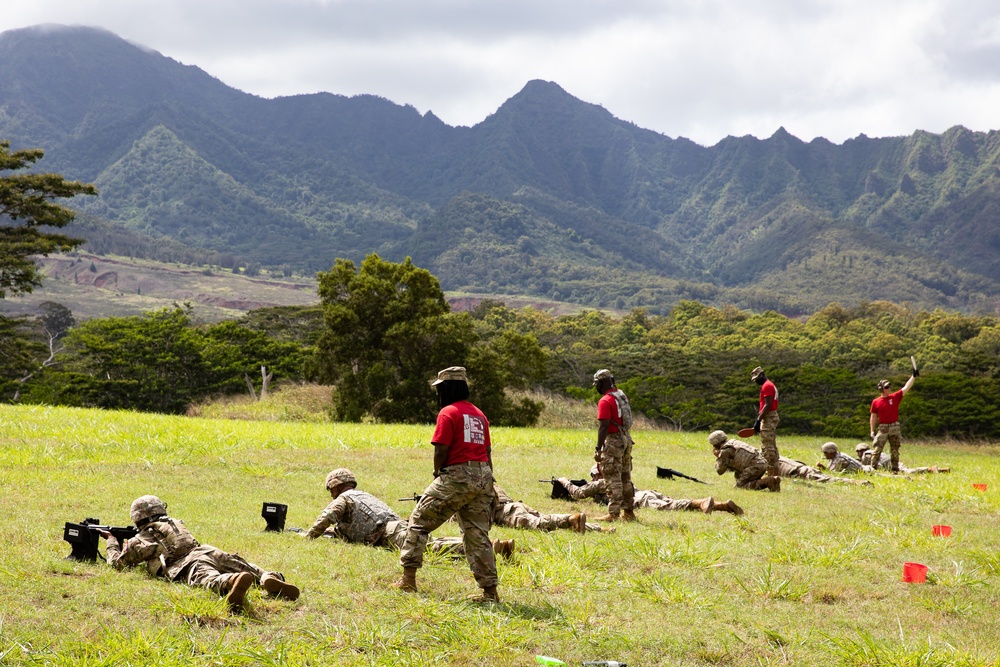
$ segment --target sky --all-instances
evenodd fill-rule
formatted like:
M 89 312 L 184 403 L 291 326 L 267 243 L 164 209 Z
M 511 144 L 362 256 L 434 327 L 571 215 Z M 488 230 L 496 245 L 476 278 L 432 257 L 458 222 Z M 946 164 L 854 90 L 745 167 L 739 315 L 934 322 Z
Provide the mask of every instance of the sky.
M 820 136 L 838 143 L 861 134 L 873 137 L 909 135 L 918 130 L 940 133 L 957 124 L 979 132 L 1000 128 L 1000 2 L 988 0 L 4 0 L 0 31 L 42 24 L 97 26 L 186 64 L 197 66 L 230 86 L 265 98 L 323 91 L 343 95 L 372 94 L 434 114 L 450 125 L 477 125 L 533 79 L 552 80 L 576 98 L 601 106 L 617 117 L 672 137 L 686 137 L 709 147 L 728 135 L 766 138 L 782 127 L 805 142 Z

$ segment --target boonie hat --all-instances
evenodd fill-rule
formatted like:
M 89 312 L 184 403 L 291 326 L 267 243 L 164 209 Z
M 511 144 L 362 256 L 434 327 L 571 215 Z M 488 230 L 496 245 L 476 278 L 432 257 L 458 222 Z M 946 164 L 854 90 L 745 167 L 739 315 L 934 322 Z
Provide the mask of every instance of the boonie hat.
M 467 382 L 466 368 L 458 366 L 452 366 L 438 372 L 437 379 L 430 382 L 431 386 L 435 386 L 449 380 L 453 380 Z

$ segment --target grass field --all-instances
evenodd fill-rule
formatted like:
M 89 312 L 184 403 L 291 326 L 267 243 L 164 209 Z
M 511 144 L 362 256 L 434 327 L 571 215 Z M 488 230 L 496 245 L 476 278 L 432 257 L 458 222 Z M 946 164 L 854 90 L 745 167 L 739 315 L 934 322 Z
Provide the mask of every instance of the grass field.
M 714 473 L 705 433 L 638 432 L 634 474 L 638 488 L 655 488 L 677 497 L 733 498 L 747 510 L 746 516 L 639 510 L 640 523 L 623 525 L 613 534 L 535 533 L 496 528 L 494 537 L 515 538 L 519 552 L 512 562 L 500 562 L 502 604 L 483 608 L 463 601 L 475 588 L 466 563 L 430 558 L 418 576 L 419 594 L 402 594 L 388 587 L 399 575 L 397 556 L 388 551 L 327 540 L 305 542 L 292 533 L 264 533 L 260 510 L 264 500 L 289 504 L 287 525 L 308 527 L 329 500 L 322 483 L 330 468 L 348 466 L 362 485 L 405 515 L 412 506 L 395 500 L 422 490 L 431 479 L 430 427 L 226 420 L 57 408 L 0 406 L 0 665 L 530 665 L 538 653 L 576 664 L 586 660 L 615 659 L 631 665 L 998 665 L 1000 550 L 996 447 L 904 443 L 903 460 L 907 465 L 951 464 L 952 474 L 876 479 L 871 489 L 786 481 L 780 494 L 738 491 Z M 90 517 L 125 525 L 131 500 L 147 492 L 161 496 L 201 541 L 242 555 L 265 568 L 280 570 L 304 591 L 296 603 L 267 600 L 253 592 L 250 613 L 230 617 L 220 599 L 204 590 L 64 560 L 63 523 Z M 548 499 L 549 486 L 535 481 L 555 475 L 584 476 L 591 464 L 594 432 L 586 429 L 496 429 L 493 436 L 497 479 L 511 494 L 542 510 L 562 512 L 598 508 Z M 783 453 L 812 463 L 822 440 L 778 436 Z M 711 486 L 655 478 L 655 465 L 672 467 L 712 482 Z M 928 584 L 901 583 L 904 561 L 920 562 L 931 568 Z M 932 524 L 952 525 L 951 538 L 931 537 Z M 985 492 L 973 490 L 972 483 L 989 483 Z

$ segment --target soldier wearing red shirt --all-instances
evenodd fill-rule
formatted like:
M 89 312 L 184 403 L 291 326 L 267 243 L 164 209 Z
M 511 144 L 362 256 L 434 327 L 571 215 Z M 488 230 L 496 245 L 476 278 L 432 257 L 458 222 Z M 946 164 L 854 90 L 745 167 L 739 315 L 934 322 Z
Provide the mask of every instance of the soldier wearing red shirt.
M 891 382 L 884 379 L 878 383 L 877 388 L 882 394 L 873 400 L 870 410 L 870 434 L 873 439 L 872 452 L 872 461 L 879 461 L 886 441 L 890 443 L 890 466 L 893 473 L 899 473 L 899 452 L 901 441 L 901 433 L 898 421 L 899 406 L 905 394 L 912 388 L 917 372 L 914 368 L 914 373 L 899 391 L 891 392 Z
M 761 386 L 759 401 L 759 413 L 753 428 L 761 437 L 761 452 L 768 465 L 767 475 L 775 477 L 780 476 L 780 455 L 776 443 L 776 430 L 779 422 L 778 407 L 778 391 L 773 382 L 769 380 L 761 367 L 756 367 L 751 373 L 751 380 Z
M 636 520 L 633 510 L 634 488 L 631 479 L 633 441 L 629 431 L 632 423 L 631 410 L 626 394 L 615 386 L 615 379 L 609 369 L 601 369 L 595 373 L 593 381 L 595 387 L 602 396 L 598 403 L 598 433 L 595 457 L 602 475 L 606 482 L 609 502 L 607 515 L 597 520 L 601 521 Z M 624 517 L 619 516 L 624 509 Z
M 493 480 L 489 423 L 484 414 L 468 400 L 469 394 L 465 367 L 450 367 L 439 372 L 432 385 L 437 390 L 440 408 L 434 433 L 431 439 L 434 449 L 434 480 L 425 491 L 410 517 L 407 533 L 400 551 L 400 562 L 404 573 L 394 587 L 405 591 L 416 592 L 416 572 L 421 566 L 430 533 L 454 515 L 462 532 L 467 560 L 482 594 L 475 600 L 495 602 L 499 601 L 497 590 L 498 579 L 494 553 L 488 532 L 491 524 L 491 507 L 493 499 Z

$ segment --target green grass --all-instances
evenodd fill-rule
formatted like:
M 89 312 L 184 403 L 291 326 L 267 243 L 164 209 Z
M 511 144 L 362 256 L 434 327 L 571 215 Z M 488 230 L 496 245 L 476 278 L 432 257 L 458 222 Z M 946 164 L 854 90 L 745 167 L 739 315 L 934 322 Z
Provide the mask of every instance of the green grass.
M 322 485 L 328 470 L 347 465 L 359 476 L 362 488 L 379 495 L 404 516 L 413 505 L 395 500 L 422 490 L 431 479 L 430 427 L 334 424 L 311 421 L 244 421 L 59 408 L 0 406 L 0 665 L 529 665 L 537 653 L 574 663 L 613 658 L 634 665 L 998 665 L 997 623 L 1000 535 L 995 529 L 1000 501 L 997 447 L 903 442 L 903 461 L 909 465 L 951 464 L 952 474 L 873 479 L 872 489 L 786 481 L 780 495 L 736 490 L 730 477 L 715 477 L 705 433 L 638 432 L 635 453 L 636 485 L 681 497 L 733 498 L 746 509 L 746 516 L 639 510 L 640 523 L 620 526 L 615 534 L 534 533 L 496 528 L 493 537 L 515 538 L 519 555 L 500 566 L 502 604 L 488 609 L 470 605 L 463 598 L 476 589 L 465 563 L 430 557 L 418 576 L 421 593 L 406 596 L 388 587 L 399 575 L 398 557 L 389 551 L 325 540 L 307 542 L 292 533 L 263 533 L 262 501 L 288 503 L 287 525 L 308 527 L 329 500 Z M 61 539 L 63 523 L 93 516 L 114 524 L 127 523 L 130 500 L 147 492 L 160 495 L 201 541 L 237 553 L 266 568 L 280 570 L 304 592 L 296 603 L 269 600 L 252 593 L 250 613 L 230 617 L 220 599 L 204 590 L 63 560 L 70 549 Z M 597 507 L 548 499 L 548 486 L 534 481 L 554 475 L 584 476 L 592 463 L 593 429 L 499 429 L 494 430 L 496 477 L 511 494 L 542 510 L 564 512 Z M 812 462 L 823 439 L 778 437 L 783 454 Z M 714 483 L 710 486 L 656 479 L 655 465 L 669 466 Z M 927 585 L 900 582 L 904 561 L 922 562 L 931 568 Z M 950 539 L 931 537 L 931 524 L 953 525 Z M 972 482 L 989 482 L 987 492 L 973 491 Z M 441 533 L 458 534 L 451 523 Z

